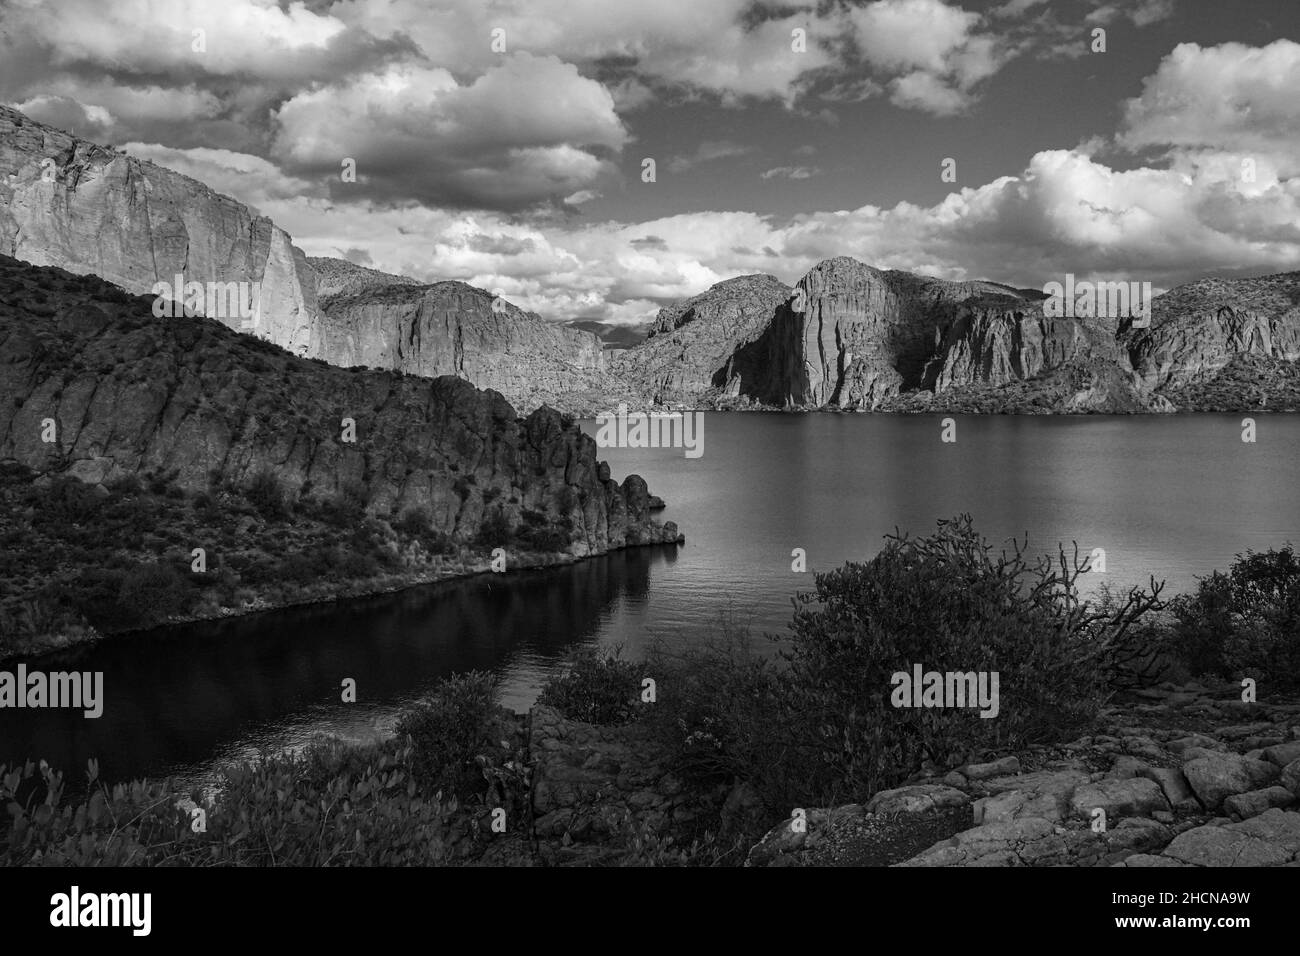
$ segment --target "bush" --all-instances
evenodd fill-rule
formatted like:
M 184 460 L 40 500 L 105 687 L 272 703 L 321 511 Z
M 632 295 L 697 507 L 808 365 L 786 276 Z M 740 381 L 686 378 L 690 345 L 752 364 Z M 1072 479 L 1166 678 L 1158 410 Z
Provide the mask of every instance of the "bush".
M 571 537 L 557 528 L 548 526 L 527 528 L 518 535 L 518 541 L 528 549 L 537 552 L 545 552 L 549 553 L 565 551 L 571 543 Z
M 122 580 L 118 597 L 121 605 L 139 621 L 151 623 L 160 623 L 170 616 L 180 613 L 189 607 L 192 590 L 186 578 L 169 564 L 159 562 L 141 565 L 127 572 Z
M 406 510 L 396 524 L 396 529 L 413 537 L 421 537 L 430 531 L 432 521 L 429 509 L 421 505 Z
M 244 490 L 244 496 L 263 518 L 269 520 L 278 520 L 287 517 L 289 513 L 286 494 L 278 477 L 268 468 L 263 468 L 256 473 L 250 483 Z
M 511 524 L 508 518 L 502 510 L 498 509 L 486 515 L 481 525 L 477 538 L 477 544 L 481 547 L 498 547 L 510 543 L 513 537 Z
M 1239 555 L 1228 572 L 1217 572 L 1201 580 L 1195 593 L 1177 596 L 1170 604 L 1174 620 L 1171 648 L 1193 673 L 1233 678 L 1250 677 L 1286 690 L 1300 686 L 1300 565 L 1290 544 L 1277 550 Z
M 1068 736 L 1087 724 L 1108 696 L 1118 657 L 1131 645 L 1130 628 L 1158 605 L 1159 584 L 1148 593 L 1134 588 L 1121 605 L 1099 609 L 1080 599 L 1075 584 L 1083 566 L 1060 551 L 1057 559 L 1027 563 L 1022 545 L 996 555 L 973 529 L 968 515 L 951 521 L 940 521 L 937 533 L 917 540 L 898 534 L 887 537 L 885 548 L 871 561 L 816 575 L 816 591 L 797 597 L 791 649 L 783 655 L 791 667 L 792 713 L 798 717 L 792 743 L 815 765 L 810 784 L 823 792 L 863 797 L 901 781 L 928 761 L 947 767 L 985 753 Z M 977 708 L 892 706 L 894 672 L 910 674 L 917 663 L 926 671 L 999 673 L 999 710 L 995 718 L 982 718 Z
M 214 798 L 178 791 L 170 780 L 140 781 L 108 787 L 99 781 L 96 761 L 89 761 L 87 797 L 65 803 L 63 775 L 45 766 L 0 767 L 0 802 L 7 803 L 13 825 L 0 836 L 0 866 L 42 865 L 65 866 L 355 866 L 436 865 L 447 861 L 452 808 L 418 795 L 407 768 L 411 749 L 398 741 L 360 747 L 330 740 L 313 742 L 302 753 L 271 756 L 220 769 Z M 195 833 L 191 824 L 195 807 L 205 810 L 205 832 Z
M 768 807 L 786 812 L 803 796 L 806 769 L 790 758 L 788 723 L 798 717 L 788 710 L 778 662 L 755 652 L 748 627 L 729 614 L 720 617 L 717 637 L 680 650 L 656 643 L 647 662 L 646 673 L 656 679 L 657 699 L 644 718 L 653 735 L 665 749 L 676 772 L 693 785 L 705 789 L 742 779 L 751 782 Z
M 625 723 L 635 715 L 640 689 L 642 668 L 620 659 L 618 650 L 603 657 L 594 649 L 584 649 L 574 654 L 563 674 L 548 681 L 537 701 L 555 707 L 567 718 L 591 723 L 613 725 Z
M 397 736 L 409 739 L 413 748 L 411 767 L 416 781 L 431 793 L 439 791 L 462 796 L 483 791 L 483 776 L 474 758 L 492 746 L 489 731 L 495 713 L 496 679 L 491 673 L 472 672 L 443 679 L 429 698 L 403 716 L 396 728 Z

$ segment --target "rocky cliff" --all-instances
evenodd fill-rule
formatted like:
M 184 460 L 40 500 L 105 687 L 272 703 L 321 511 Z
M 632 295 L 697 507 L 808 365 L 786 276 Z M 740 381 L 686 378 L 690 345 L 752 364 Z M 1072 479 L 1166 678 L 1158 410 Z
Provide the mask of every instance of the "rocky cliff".
M 483 388 L 496 389 L 524 410 L 545 404 L 568 409 L 581 405 L 586 394 L 595 406 L 604 404 L 596 395 L 617 387 L 608 376 L 602 342 L 591 333 L 559 326 L 462 282 L 372 285 L 354 283 L 349 288 L 320 300 L 328 320 L 322 324 L 316 354 L 333 364 L 393 369 L 421 376 L 457 375 Z
M 1300 389 L 1300 273 L 1241 280 L 1203 280 L 1154 298 L 1150 328 L 1138 329 L 1118 318 L 1058 318 L 1044 313 L 1041 294 L 990 282 L 948 282 L 897 271 L 883 271 L 841 256 L 818 264 L 791 290 L 769 276 L 749 276 L 720 283 L 704 293 L 662 310 L 647 342 L 620 355 L 614 369 L 632 388 L 666 402 L 722 407 L 752 404 L 773 407 L 916 411 L 1161 413 L 1181 409 L 1294 408 Z
M 309 261 L 281 228 L 230 197 L 220 195 L 196 180 L 33 121 L 17 111 L 0 106 L 0 253 L 39 265 L 55 265 L 75 273 L 97 275 L 133 293 L 146 294 L 159 282 L 242 283 L 258 285 L 257 309 L 248 318 L 221 308 L 196 308 L 232 328 L 262 337 L 294 354 L 343 366 L 362 365 L 428 375 L 454 374 L 479 387 L 495 388 L 523 412 L 547 403 L 584 410 L 609 404 L 606 395 L 622 391 L 606 374 L 601 342 L 590 333 L 558 326 L 503 302 L 493 311 L 491 294 L 457 282 L 428 285 L 329 258 Z
M 77 274 L 95 274 L 133 293 L 146 294 L 159 281 L 173 286 L 176 274 L 186 282 L 254 282 L 261 288 L 258 305 L 248 330 L 297 354 L 309 354 L 319 318 L 314 275 L 288 235 L 268 219 L 191 178 L 35 122 L 16 111 L 0 105 L 0 253 L 35 264 L 59 266 Z M 219 316 L 231 328 L 242 328 L 245 319 L 237 314 Z
M 621 353 L 613 364 L 613 371 L 632 390 L 662 404 L 713 404 L 726 399 L 756 396 L 764 391 L 763 383 L 754 380 L 753 375 L 766 376 L 761 364 L 744 362 L 740 357 L 745 348 L 768 331 L 776 310 L 790 298 L 791 289 L 769 274 L 737 277 L 717 284 L 704 293 L 662 309 L 645 342 Z
M 93 483 L 147 471 L 169 474 L 182 489 L 248 485 L 263 473 L 273 474 L 292 497 L 358 496 L 370 514 L 395 516 L 415 507 L 427 510 L 433 528 L 462 541 L 479 537 L 485 528 L 511 532 L 531 514 L 565 530 L 567 552 L 579 557 L 633 544 L 677 540 L 677 528 L 650 520 L 652 502 L 643 480 L 631 475 L 621 485 L 611 479 L 608 466 L 597 461 L 595 441 L 551 409 L 539 409 L 521 421 L 504 398 L 452 377 L 426 379 L 390 372 L 341 369 L 301 358 L 200 316 L 158 320 L 150 312 L 152 298 L 131 296 L 96 278 L 0 259 L 0 461 L 15 461 L 44 474 L 69 474 Z

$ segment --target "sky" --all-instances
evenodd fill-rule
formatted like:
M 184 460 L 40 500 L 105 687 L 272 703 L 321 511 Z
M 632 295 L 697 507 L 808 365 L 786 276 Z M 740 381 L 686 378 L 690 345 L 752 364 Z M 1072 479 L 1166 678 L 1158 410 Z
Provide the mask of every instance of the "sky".
M 458 278 L 554 320 L 642 325 L 664 305 L 737 275 L 764 272 L 791 284 L 821 259 L 840 255 L 949 279 L 988 279 L 1036 289 L 1065 277 L 1149 281 L 1158 290 L 1207 275 L 1255 275 L 1300 269 L 1300 3 L 1295 0 L 826 0 L 811 4 L 736 0 L 220 0 L 0 0 L 0 100 L 36 119 L 193 176 L 272 217 L 304 250 L 430 281 Z

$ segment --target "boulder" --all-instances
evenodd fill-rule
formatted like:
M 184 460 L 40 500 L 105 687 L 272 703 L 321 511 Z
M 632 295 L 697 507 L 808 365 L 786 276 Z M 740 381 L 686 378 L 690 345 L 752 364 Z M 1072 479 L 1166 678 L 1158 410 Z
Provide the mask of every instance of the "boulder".
M 866 806 L 867 812 L 886 815 L 902 813 L 919 813 L 941 808 L 961 806 L 969 802 L 969 796 L 961 791 L 949 786 L 937 784 L 917 784 L 879 792 L 873 796 Z
M 1256 816 L 1274 807 L 1283 808 L 1295 803 L 1296 797 L 1289 790 L 1281 786 L 1274 786 L 1268 788 L 1230 796 L 1223 801 L 1223 810 L 1236 818 L 1244 819 Z
M 1226 797 L 1259 789 L 1272 783 L 1278 779 L 1279 771 L 1276 765 L 1228 753 L 1197 757 L 1183 765 L 1183 772 L 1194 792 L 1203 805 L 1212 810 L 1219 808 Z
M 1190 799 L 1194 799 L 1194 795 L 1182 771 L 1174 768 L 1148 767 L 1141 771 L 1140 775 L 1159 784 L 1166 798 L 1172 806 L 1176 806 Z

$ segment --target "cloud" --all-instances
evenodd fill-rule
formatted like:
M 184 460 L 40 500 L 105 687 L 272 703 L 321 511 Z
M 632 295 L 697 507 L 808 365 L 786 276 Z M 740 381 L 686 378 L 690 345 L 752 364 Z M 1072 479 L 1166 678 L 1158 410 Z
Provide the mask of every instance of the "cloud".
M 1117 169 L 1074 149 L 1038 151 L 1020 173 L 954 192 L 932 207 L 907 203 L 808 213 L 786 219 L 734 211 L 699 211 L 633 224 L 601 222 L 538 228 L 492 214 L 470 215 L 421 210 L 403 211 L 291 201 L 269 211 L 316 255 L 355 245 L 370 251 L 377 268 L 426 279 L 459 278 L 488 289 L 499 288 L 517 304 L 555 320 L 594 318 L 618 324 L 641 324 L 668 301 L 693 295 L 728 277 L 767 271 L 791 283 L 821 259 L 848 254 L 881 268 L 897 268 L 960 281 L 982 277 L 1030 287 L 1068 272 L 1081 277 L 1125 277 L 1165 288 L 1204 274 L 1288 271 L 1300 260 L 1300 178 L 1280 176 L 1275 166 L 1261 165 L 1255 183 L 1242 182 L 1239 165 L 1221 151 L 1183 152 L 1168 168 Z M 409 239 L 397 233 L 398 224 L 425 240 L 415 261 Z
M 887 85 L 894 105 L 917 109 L 948 116 L 963 111 L 972 103 L 976 86 L 996 73 L 1013 56 L 1014 50 L 991 34 L 978 33 L 983 17 L 937 0 L 880 0 L 851 10 L 847 16 L 855 32 L 855 40 L 866 62 L 882 75 L 894 77 Z
M 1193 43 L 1180 44 L 1163 59 L 1155 74 L 1145 79 L 1141 96 L 1126 101 L 1119 143 L 1130 148 L 1159 146 L 1251 150 L 1269 154 L 1300 154 L 1300 60 L 1300 43 L 1282 39 L 1260 48 L 1233 42 L 1205 48 Z
M 321 189 L 317 184 L 285 174 L 274 164 L 258 156 L 219 149 L 197 148 L 182 150 L 160 145 L 131 142 L 120 147 L 134 157 L 152 162 L 196 179 L 220 193 L 231 196 L 246 204 L 259 209 L 271 200 L 293 199 Z
M 760 178 L 765 180 L 777 177 L 794 180 L 808 179 L 816 175 L 820 174 L 821 170 L 817 167 L 799 166 L 782 166 L 767 170 L 760 174 Z
M 693 167 L 718 160 L 742 156 L 754 151 L 752 147 L 725 140 L 706 140 L 701 142 L 693 153 L 675 156 L 668 163 L 669 172 L 682 173 Z
M 446 69 L 402 66 L 296 95 L 277 110 L 272 154 L 295 174 L 331 175 L 337 181 L 344 158 L 356 160 L 357 183 L 336 185 L 335 197 L 410 200 L 459 208 L 521 209 L 584 191 L 616 173 L 611 158 L 629 138 L 606 88 L 555 58 L 519 53 L 503 58 L 476 80 L 464 86 Z

